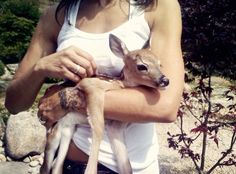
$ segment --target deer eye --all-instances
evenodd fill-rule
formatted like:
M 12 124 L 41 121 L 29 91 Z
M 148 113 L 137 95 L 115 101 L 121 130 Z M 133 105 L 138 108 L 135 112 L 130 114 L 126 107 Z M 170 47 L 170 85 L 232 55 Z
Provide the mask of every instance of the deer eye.
M 146 66 L 142 64 L 141 65 L 137 65 L 137 69 L 140 71 L 147 71 L 148 70 L 147 66 Z

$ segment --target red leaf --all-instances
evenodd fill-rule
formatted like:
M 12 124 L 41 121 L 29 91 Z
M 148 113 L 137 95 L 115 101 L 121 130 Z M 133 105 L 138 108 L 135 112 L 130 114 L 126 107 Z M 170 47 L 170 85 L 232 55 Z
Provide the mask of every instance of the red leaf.
M 195 128 L 191 129 L 191 132 L 195 133 L 200 132 L 207 132 L 208 130 L 207 126 L 206 126 L 202 124 L 203 125 L 200 125 Z
M 219 144 L 218 139 L 216 135 L 212 136 L 209 138 L 214 140 L 213 141 L 216 143 L 217 147 L 219 147 Z

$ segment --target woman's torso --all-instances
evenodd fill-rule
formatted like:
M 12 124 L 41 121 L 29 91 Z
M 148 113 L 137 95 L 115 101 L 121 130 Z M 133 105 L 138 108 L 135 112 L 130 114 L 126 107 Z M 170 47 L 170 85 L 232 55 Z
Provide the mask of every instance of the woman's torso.
M 103 20 L 98 17 L 98 23 L 96 20 L 94 21 L 96 28 L 92 31 L 90 19 L 85 19 L 90 17 L 81 17 L 78 19 L 80 13 L 80 2 L 78 2 L 77 6 L 75 6 L 69 10 L 74 12 L 72 13 L 69 12 L 67 17 L 66 17 L 63 25 L 58 37 L 58 46 L 57 51 L 61 50 L 67 47 L 72 45 L 76 46 L 92 55 L 95 61 L 98 68 L 97 73 L 106 74 L 110 76 L 118 76 L 123 68 L 123 62 L 121 58 L 115 56 L 111 51 L 109 47 L 109 42 L 108 38 L 110 33 L 114 34 L 120 38 L 127 46 L 129 50 L 133 50 L 142 48 L 149 39 L 150 31 L 148 24 L 145 19 L 143 11 L 138 10 L 138 9 L 131 6 L 127 9 L 128 11 L 126 14 L 128 15 L 126 21 L 125 21 L 119 25 L 118 24 L 120 21 L 112 26 L 111 30 L 107 31 L 103 28 L 107 28 L 107 24 L 103 24 L 103 22 L 106 22 L 106 19 Z M 98 25 L 99 21 L 103 21 L 100 26 Z M 121 21 L 125 20 L 123 15 Z M 97 15 L 94 13 L 93 17 Z M 100 31 L 103 33 L 96 33 Z M 90 31 L 88 33 L 86 29 Z M 86 20 L 89 22 L 84 22 Z M 83 28 L 83 30 L 79 28 Z
M 89 33 L 84 26 L 78 25 L 82 21 L 77 19 L 77 12 L 80 13 L 79 7 L 79 3 L 69 10 L 68 16 L 66 16 L 62 27 L 58 37 L 58 46 L 57 51 L 59 51 L 70 46 L 76 46 L 92 55 L 97 65 L 97 74 L 105 74 L 111 76 L 119 76 L 123 66 L 122 58 L 116 57 L 111 51 L 108 44 L 109 34 L 112 33 L 121 39 L 126 45 L 129 50 L 135 50 L 143 47 L 149 39 L 150 33 L 150 29 L 148 24 L 145 19 L 144 13 L 145 12 L 132 6 L 130 6 L 128 14 L 127 21 L 122 22 L 121 24 L 108 30 L 103 30 L 106 32 L 96 33 L 102 28 L 91 31 L 91 27 L 88 27 Z M 125 136 L 127 149 L 134 173 L 139 171 L 145 168 L 157 159 L 157 141 L 154 123 L 150 123 L 142 124 L 132 123 L 125 129 Z M 105 130 L 104 139 L 100 145 L 99 161 L 109 168 L 116 170 L 116 165 L 115 158 L 109 144 L 109 139 Z M 76 145 L 82 150 L 88 154 L 91 141 L 90 132 L 90 128 L 87 126 L 79 126 L 76 131 L 73 139 Z M 79 27 L 83 28 L 83 31 Z

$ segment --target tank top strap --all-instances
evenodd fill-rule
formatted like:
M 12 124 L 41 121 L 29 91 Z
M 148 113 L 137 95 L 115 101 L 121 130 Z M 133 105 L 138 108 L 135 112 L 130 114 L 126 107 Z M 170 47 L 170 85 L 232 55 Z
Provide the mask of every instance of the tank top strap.
M 129 10 L 130 8 L 129 13 L 129 20 L 133 18 L 137 17 L 143 14 L 144 14 L 144 10 L 139 7 L 140 6 L 135 5 L 135 1 L 134 0 L 130 0 L 130 6 Z
M 71 6 L 71 7 L 68 11 L 68 16 L 67 14 L 66 19 L 69 25 L 75 26 L 76 25 L 76 21 L 79 8 L 81 1 L 82 0 L 78 0 L 78 3 L 77 1 L 76 5 Z

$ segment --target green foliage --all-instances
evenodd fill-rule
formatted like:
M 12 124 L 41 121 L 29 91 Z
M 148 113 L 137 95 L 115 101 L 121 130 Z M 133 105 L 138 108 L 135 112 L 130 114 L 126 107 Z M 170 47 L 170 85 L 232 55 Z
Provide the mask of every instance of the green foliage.
M 0 60 L 1 60 L 6 64 L 19 62 L 22 57 L 24 54 L 28 46 L 34 27 L 33 21 L 27 19 L 22 17 L 18 17 L 13 14 L 9 13 L 5 14 L 3 14 L 0 18 L 0 49 L 1 51 L 0 56 Z
M 182 44 L 183 50 L 185 54 L 186 65 L 194 74 L 207 75 L 213 74 L 216 75 L 221 75 L 232 78 L 232 79 L 236 79 L 236 58 L 235 22 L 235 16 L 236 14 L 235 7 L 232 0 L 217 0 L 219 1 L 211 0 L 179 0 L 182 8 L 183 24 L 183 40 Z
M 4 13 L 9 12 L 19 17 L 21 17 L 34 21 L 35 25 L 36 24 L 39 18 L 39 9 L 38 11 L 39 6 L 38 1 L 34 0 L 5 0 L 3 3 L 2 8 Z
M 62 79 L 54 78 L 49 77 L 45 79 L 44 83 L 52 84 L 53 83 L 57 83 L 63 81 Z
M 0 119 L 2 119 L 6 126 L 6 124 L 8 119 L 10 115 L 10 114 L 4 106 L 0 103 Z
M 3 63 L 7 64 L 12 63 L 18 63 L 25 53 L 27 49 L 31 37 L 40 14 L 38 9 L 38 5 L 37 1 L 33 0 L 22 0 L 24 1 L 16 0 L 12 0 L 8 1 L 0 0 L 1 5 L 0 6 L 0 51 L 1 49 L 0 55 L 0 59 Z
M 2 76 L 5 72 L 5 67 L 1 60 L 0 61 L 0 76 Z

